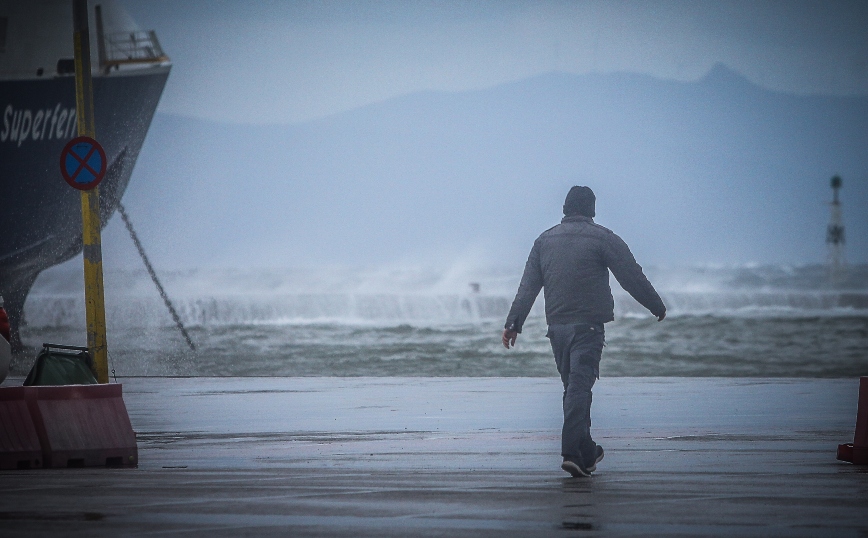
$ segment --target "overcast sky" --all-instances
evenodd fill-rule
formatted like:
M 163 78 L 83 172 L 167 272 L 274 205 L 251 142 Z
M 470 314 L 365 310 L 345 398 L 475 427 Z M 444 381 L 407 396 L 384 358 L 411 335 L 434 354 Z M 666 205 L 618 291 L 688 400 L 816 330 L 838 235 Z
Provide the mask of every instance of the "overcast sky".
M 422 90 L 458 91 L 483 88 L 552 71 L 575 73 L 626 71 L 685 81 L 696 80 L 720 61 L 766 88 L 795 93 L 868 94 L 868 1 L 585 1 L 563 2 L 521 1 L 344 1 L 120 0 L 142 29 L 154 29 L 175 66 L 159 107 L 164 112 L 238 123 L 295 123 Z
M 709 81 L 703 91 L 733 91 L 739 105 L 776 106 L 779 114 L 715 106 L 685 111 L 648 88 L 665 86 L 679 96 L 678 84 L 654 85 L 645 77 L 605 77 L 651 93 L 622 101 L 639 118 L 623 117 L 621 109 L 605 111 L 607 119 L 590 134 L 574 115 L 576 106 L 558 100 L 561 76 L 540 77 L 500 110 L 497 97 L 483 106 L 478 95 L 461 96 L 476 107 L 449 124 L 457 108 L 436 108 L 450 98 L 419 95 L 317 124 L 290 128 L 230 127 L 212 129 L 198 122 L 163 117 L 154 122 L 125 199 L 158 266 L 329 263 L 364 264 L 409 259 L 446 259 L 492 252 L 498 264 L 520 268 L 535 236 L 558 221 L 563 197 L 572 184 L 590 183 L 599 193 L 600 224 L 614 227 L 647 263 L 799 263 L 824 261 L 830 176 L 843 175 L 849 260 L 863 263 L 868 193 L 864 162 L 864 115 L 820 109 L 799 107 L 808 100 L 775 98 L 721 69 L 716 72 L 732 84 Z M 485 90 L 485 96 L 513 95 L 502 85 L 553 72 L 573 74 L 628 72 L 685 82 L 698 81 L 720 62 L 763 88 L 788 94 L 868 95 L 868 2 L 754 1 L 478 1 L 474 2 L 344 1 L 120 0 L 142 29 L 155 29 L 174 66 L 160 103 L 162 113 L 244 124 L 299 123 L 417 92 Z M 225 150 L 230 130 L 250 145 L 246 162 Z M 112 220 L 105 243 L 129 245 L 119 220 Z M 244 189 L 234 188 L 239 169 L 250 175 Z M 510 223 L 510 251 L 503 248 L 504 222 Z M 382 109 L 404 118 L 390 127 Z M 677 137 L 686 132 L 707 134 L 701 141 Z M 804 141 L 822 131 L 831 133 L 818 143 Z M 713 130 L 709 117 L 730 128 Z M 134 250 L 113 259 L 136 260 Z M 173 137 L 171 145 L 157 143 L 160 137 Z M 553 91 L 539 90 L 548 79 Z M 410 125 L 412 134 L 394 134 Z

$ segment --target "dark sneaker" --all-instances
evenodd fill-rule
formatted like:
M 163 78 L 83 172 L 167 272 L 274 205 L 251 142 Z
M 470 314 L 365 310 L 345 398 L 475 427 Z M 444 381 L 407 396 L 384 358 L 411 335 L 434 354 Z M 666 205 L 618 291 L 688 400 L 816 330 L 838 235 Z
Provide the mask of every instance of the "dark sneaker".
M 596 464 L 600 462 L 604 457 L 604 450 L 600 445 L 596 445 L 595 454 L 594 459 L 596 460 L 586 467 L 587 472 L 594 472 L 596 469 Z
M 570 458 L 564 458 L 561 468 L 572 475 L 572 477 L 587 477 L 591 476 L 590 471 L 577 463 Z

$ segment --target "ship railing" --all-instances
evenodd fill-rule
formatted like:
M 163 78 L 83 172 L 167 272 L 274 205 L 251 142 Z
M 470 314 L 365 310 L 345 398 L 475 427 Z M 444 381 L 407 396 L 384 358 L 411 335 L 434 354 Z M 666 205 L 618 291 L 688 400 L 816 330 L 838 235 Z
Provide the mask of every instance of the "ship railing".
M 163 52 L 155 32 L 151 31 L 133 31 L 104 34 L 102 43 L 103 47 L 100 48 L 100 65 L 107 71 L 113 67 L 117 68 L 121 65 L 149 63 L 157 63 L 169 61 L 168 57 Z

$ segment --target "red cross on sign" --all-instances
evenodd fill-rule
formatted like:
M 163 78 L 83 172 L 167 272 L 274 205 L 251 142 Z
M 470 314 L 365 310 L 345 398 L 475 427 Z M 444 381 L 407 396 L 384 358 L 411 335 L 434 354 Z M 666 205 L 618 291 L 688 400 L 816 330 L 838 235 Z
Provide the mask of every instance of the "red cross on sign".
M 71 186 L 80 190 L 90 190 L 97 186 L 104 177 L 107 166 L 107 161 L 105 151 L 97 141 L 89 137 L 81 136 L 69 141 L 60 154 L 60 167 L 63 178 Z

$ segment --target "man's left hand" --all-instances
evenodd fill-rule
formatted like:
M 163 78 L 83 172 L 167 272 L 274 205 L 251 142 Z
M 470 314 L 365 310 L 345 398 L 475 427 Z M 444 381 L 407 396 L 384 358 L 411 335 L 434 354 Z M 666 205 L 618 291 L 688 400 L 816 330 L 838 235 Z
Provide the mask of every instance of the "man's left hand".
M 502 336 L 502 342 L 505 348 L 509 349 L 511 345 L 514 348 L 518 333 L 518 332 L 514 330 L 504 329 Z

